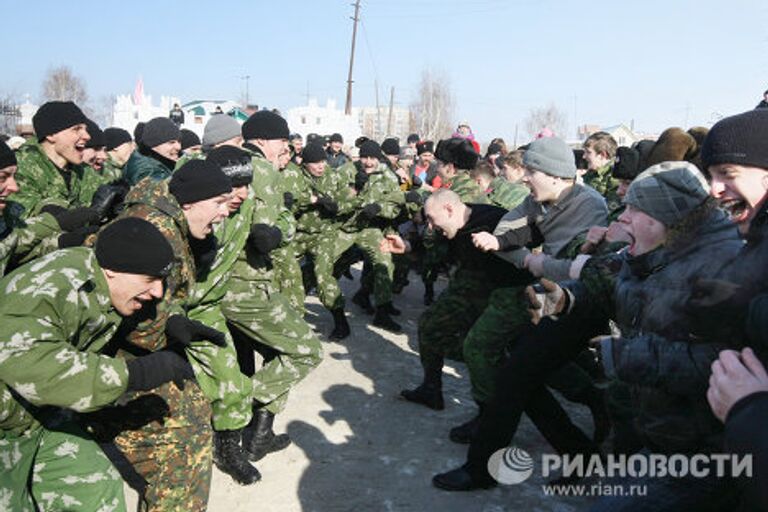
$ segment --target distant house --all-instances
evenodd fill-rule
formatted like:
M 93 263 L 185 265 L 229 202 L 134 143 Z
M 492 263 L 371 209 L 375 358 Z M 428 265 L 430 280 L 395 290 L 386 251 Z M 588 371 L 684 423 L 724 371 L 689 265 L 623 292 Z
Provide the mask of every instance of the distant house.
M 186 128 L 202 136 L 205 125 L 212 116 L 217 115 L 217 107 L 220 108 L 222 114 L 231 116 L 241 124 L 247 120 L 248 115 L 239 103 L 229 100 L 196 100 L 181 105 L 181 108 L 185 115 L 185 122 L 181 128 Z
M 310 98 L 306 106 L 295 107 L 288 110 L 286 118 L 291 132 L 300 133 L 305 139 L 310 132 L 322 135 L 329 135 L 335 133 L 339 133 L 343 136 L 345 145 L 350 146 L 361 133 L 357 115 L 357 109 L 353 107 L 351 116 L 345 115 L 343 110 L 336 108 L 336 100 L 328 99 L 325 106 L 320 106 L 315 98 Z
M 606 127 L 600 127 L 597 125 L 584 125 L 579 127 L 578 132 L 582 142 L 592 134 L 599 131 L 607 132 L 615 139 L 619 146 L 629 146 L 641 140 L 649 138 L 648 136 L 641 134 L 635 132 L 624 124 L 615 125 Z

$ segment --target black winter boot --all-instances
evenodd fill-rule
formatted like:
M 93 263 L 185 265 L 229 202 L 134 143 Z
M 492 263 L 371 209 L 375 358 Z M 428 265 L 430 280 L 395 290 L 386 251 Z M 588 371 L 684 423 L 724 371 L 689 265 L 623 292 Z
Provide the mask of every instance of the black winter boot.
M 470 444 L 478 429 L 481 415 L 483 410 L 483 404 L 478 403 L 480 409 L 477 415 L 468 421 L 450 430 L 449 437 L 452 442 L 459 444 Z
M 213 460 L 217 467 L 223 472 L 231 476 L 233 480 L 242 485 L 249 485 L 258 481 L 261 479 L 261 475 L 257 468 L 251 465 L 248 460 L 248 454 L 240 445 L 241 436 L 242 430 L 228 430 L 224 431 L 214 431 L 214 447 Z
M 401 390 L 401 396 L 411 402 L 418 403 L 435 410 L 444 410 L 444 402 L 442 394 L 442 367 L 443 365 L 442 360 L 438 363 L 424 365 L 424 382 L 416 388 L 411 390 Z
M 611 430 L 612 425 L 605 401 L 605 391 L 597 388 L 586 404 L 589 408 L 593 417 L 594 427 L 593 441 L 598 445 L 602 444 L 608 436 Z
M 392 302 L 389 302 L 383 305 L 387 308 L 388 315 L 389 314 L 393 316 L 397 316 L 401 315 L 401 311 L 394 306 Z
M 373 315 L 375 311 L 373 306 L 370 300 L 368 291 L 361 288 L 352 296 L 352 302 L 358 306 L 365 311 L 368 315 Z
M 287 434 L 275 435 L 272 429 L 274 418 L 274 414 L 263 408 L 260 408 L 254 411 L 254 415 L 251 426 L 247 427 L 243 432 L 243 445 L 248 454 L 249 461 L 258 461 L 268 454 L 277 451 L 283 450 L 291 444 L 291 440 Z
M 390 317 L 389 309 L 392 307 L 390 302 L 376 306 L 376 311 L 372 323 L 373 325 L 394 333 L 400 333 L 403 328 Z
M 343 307 L 331 311 L 334 321 L 334 330 L 329 334 L 329 339 L 334 340 L 340 340 L 350 336 L 350 327 L 347 321 Z

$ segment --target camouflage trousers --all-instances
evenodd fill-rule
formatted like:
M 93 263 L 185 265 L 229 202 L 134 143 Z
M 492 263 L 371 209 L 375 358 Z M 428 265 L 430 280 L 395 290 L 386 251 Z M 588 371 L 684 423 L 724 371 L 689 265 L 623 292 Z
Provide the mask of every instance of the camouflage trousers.
M 140 509 L 145 512 L 172 512 L 206 511 L 212 472 L 212 432 L 210 424 L 211 414 L 210 404 L 196 383 L 185 380 L 183 389 L 179 389 L 173 382 L 165 384 L 149 392 L 132 394 L 126 404 L 108 408 L 108 421 L 117 422 L 120 432 L 114 439 L 114 445 L 131 465 L 133 469 L 146 483 L 141 493 Z M 133 423 L 127 427 L 126 422 Z
M 305 297 L 301 267 L 298 260 L 295 256 L 296 252 L 294 240 L 291 243 L 272 252 L 271 255 L 274 271 L 275 281 L 279 291 L 300 314 L 305 314 L 304 301 Z
M 126 512 L 122 478 L 96 442 L 74 423 L 68 422 L 51 429 L 40 427 L 18 436 L 0 433 L 0 509 L 4 511 L 22 512 L 71 510 L 103 512 Z
M 486 306 L 482 313 L 473 324 L 463 341 L 463 357 L 469 372 L 473 397 L 477 403 L 488 402 L 495 394 L 496 373 L 503 361 L 505 350 L 526 326 L 530 325 L 530 319 L 524 299 L 524 287 L 514 287 L 498 288 L 491 293 Z
M 224 333 L 227 337 L 227 347 L 219 347 L 209 342 L 196 342 L 186 349 L 186 354 L 193 368 L 196 379 L 203 393 L 211 404 L 213 429 L 217 431 L 241 429 L 250 422 L 252 415 L 252 380 L 241 372 L 238 363 L 235 347 L 227 328 L 226 321 L 219 304 L 194 308 L 188 314 L 189 318 L 203 323 Z
M 366 228 L 358 232 L 350 233 L 338 231 L 334 248 L 334 261 L 355 243 L 361 248 L 371 265 L 372 272 L 374 300 L 376 305 L 386 304 L 392 301 L 392 281 L 394 269 L 391 254 L 380 252 L 379 245 L 384 236 L 379 228 Z
M 252 342 L 254 349 L 259 345 L 267 347 L 271 354 L 269 358 L 265 358 L 263 366 L 253 375 L 253 398 L 274 414 L 281 412 L 285 405 L 290 390 L 322 361 L 322 348 L 319 340 L 303 318 L 282 294 L 274 290 L 270 283 L 232 278 L 229 283 L 229 290 L 222 306 L 222 310 L 230 326 Z
M 291 245 L 294 251 L 296 262 L 302 255 L 310 255 L 313 261 L 316 279 L 316 287 L 319 299 L 326 309 L 331 310 L 344 308 L 344 299 L 337 280 L 333 274 L 335 259 L 336 232 L 331 233 L 309 234 L 298 231 Z
M 464 338 L 485 309 L 494 286 L 484 280 L 458 273 L 450 280 L 448 286 L 431 306 L 423 312 L 419 319 L 417 334 L 420 358 L 424 367 L 440 365 L 444 357 L 458 360 L 462 360 Z

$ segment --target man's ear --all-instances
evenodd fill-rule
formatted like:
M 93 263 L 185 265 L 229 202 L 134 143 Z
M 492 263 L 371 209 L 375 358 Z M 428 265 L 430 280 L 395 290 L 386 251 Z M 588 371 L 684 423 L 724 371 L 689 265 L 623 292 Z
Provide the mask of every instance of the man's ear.
M 103 268 L 104 273 L 107 277 L 111 279 L 115 277 L 116 273 L 113 271 L 109 269 Z

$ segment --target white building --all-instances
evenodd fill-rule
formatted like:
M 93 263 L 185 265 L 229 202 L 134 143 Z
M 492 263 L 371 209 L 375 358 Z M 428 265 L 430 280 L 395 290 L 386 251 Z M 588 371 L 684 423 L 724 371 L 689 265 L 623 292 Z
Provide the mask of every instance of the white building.
M 115 103 L 113 107 L 113 126 L 125 129 L 132 134 L 136 125 L 140 122 L 146 122 L 156 117 L 167 117 L 174 104 L 180 102 L 178 98 L 167 96 L 161 96 L 159 105 L 156 106 L 152 104 L 152 96 L 137 90 L 140 94 L 128 95 L 117 95 Z
M 342 109 L 336 109 L 336 100 L 328 99 L 324 107 L 320 107 L 316 99 L 311 98 L 306 106 L 295 107 L 288 110 L 286 118 L 291 132 L 299 133 L 306 139 L 307 135 L 311 133 L 322 135 L 329 135 L 335 133 L 340 133 L 344 139 L 346 145 L 351 145 L 362 133 L 358 118 L 358 109 L 353 108 L 350 116 L 345 115 Z

